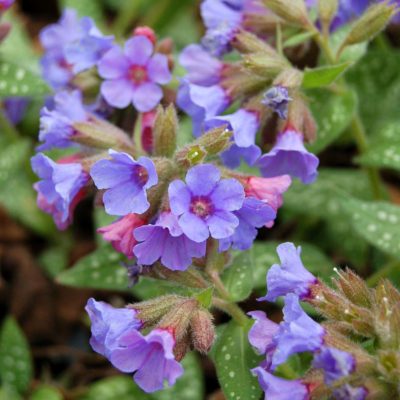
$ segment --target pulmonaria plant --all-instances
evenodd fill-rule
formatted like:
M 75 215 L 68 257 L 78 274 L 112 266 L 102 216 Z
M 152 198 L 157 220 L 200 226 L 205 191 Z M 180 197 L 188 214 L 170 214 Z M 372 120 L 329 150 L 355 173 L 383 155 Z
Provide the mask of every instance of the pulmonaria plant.
M 51 215 L 59 229 L 66 229 L 73 221 L 74 210 L 84 197 L 93 199 L 96 206 L 116 219 L 96 231 L 125 257 L 132 283 L 151 279 L 169 287 L 171 293 L 118 308 L 90 298 L 86 306 L 91 322 L 91 347 L 122 372 L 131 374 L 140 388 L 149 393 L 173 385 L 184 373 L 181 361 L 190 349 L 207 354 L 213 346 L 216 333 L 211 308 L 217 308 L 232 316 L 232 323 L 256 350 L 241 341 L 240 347 L 264 357 L 260 365 L 241 360 L 231 361 L 246 366 L 244 374 L 250 385 L 248 398 L 256 399 L 263 389 L 267 400 L 346 399 L 375 399 L 398 395 L 400 366 L 398 331 L 400 294 L 386 281 L 372 291 L 352 271 L 341 272 L 335 290 L 309 272 L 301 261 L 301 249 L 288 242 L 277 247 L 280 263 L 270 267 L 267 274 L 267 294 L 258 301 L 271 302 L 283 297 L 283 319 L 280 323 L 270 320 L 261 309 L 245 314 L 235 302 L 245 300 L 232 290 L 244 291 L 243 278 L 252 275 L 250 267 L 234 264 L 243 259 L 237 253 L 251 250 L 260 229 L 268 233 L 274 226 L 286 193 L 295 179 L 310 185 L 318 178 L 319 159 L 307 146 L 318 135 L 305 88 L 334 83 L 337 65 L 303 72 L 283 48 L 282 35 L 300 34 L 305 39 L 313 37 L 325 52 L 330 33 L 362 11 L 344 17 L 346 1 L 320 1 L 316 22 L 312 17 L 316 3 L 299 0 L 204 0 L 200 8 L 206 31 L 201 43 L 188 45 L 177 58 L 187 74 L 178 81 L 173 77 L 172 41 L 158 39 L 149 27 L 138 27 L 124 43 L 117 43 L 112 36 L 103 35 L 90 18 L 78 18 L 76 11 L 66 9 L 59 22 L 44 29 L 40 36 L 44 52 L 42 60 L 43 76 L 56 91 L 41 112 L 38 151 L 63 151 L 69 155 L 54 161 L 41 152 L 32 158 L 32 168 L 41 180 L 35 184 L 40 209 Z M 347 46 L 371 39 L 396 12 L 396 5 L 378 2 L 357 19 L 338 51 L 338 59 Z M 183 133 L 178 121 L 177 107 L 192 122 L 194 138 L 178 148 L 176 139 Z M 285 374 L 285 368 L 295 356 L 309 361 L 304 374 Z M 319 323 L 304 311 L 300 302 L 307 302 L 327 319 Z M 222 387 L 227 400 L 241 399 L 223 382 Z M 366 349 L 368 340 L 374 340 L 373 350 Z M 217 340 L 214 353 L 217 365 L 219 357 Z M 330 59 L 331 51 L 321 59 Z

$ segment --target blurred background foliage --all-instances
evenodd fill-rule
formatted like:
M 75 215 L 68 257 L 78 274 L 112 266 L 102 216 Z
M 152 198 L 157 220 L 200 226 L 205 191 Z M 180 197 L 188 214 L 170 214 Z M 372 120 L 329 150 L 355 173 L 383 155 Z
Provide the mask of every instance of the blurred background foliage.
M 40 50 L 37 35 L 43 25 L 56 21 L 63 7 L 75 7 L 82 16 L 91 15 L 103 30 L 123 39 L 137 25 L 151 25 L 160 37 L 172 37 L 177 55 L 186 44 L 198 42 L 203 32 L 197 0 L 67 0 L 40 2 L 24 0 L 3 17 L 12 24 L 12 31 L 0 48 L 0 95 L 4 106 L 0 111 L 0 310 L 3 321 L 0 333 L 0 399 L 9 400 L 27 398 L 36 400 L 77 399 L 171 399 L 202 400 L 206 393 L 221 399 L 212 363 L 191 353 L 183 362 L 186 372 L 174 388 L 152 395 L 144 395 L 127 376 L 120 376 L 104 359 L 90 352 L 88 322 L 83 310 L 88 297 L 95 294 L 97 299 L 106 299 L 117 306 L 134 299 L 142 299 L 171 290 L 171 286 L 144 279 L 136 286 L 129 288 L 126 271 L 121 265 L 122 258 L 96 236 L 95 229 L 110 221 L 110 217 L 93 209 L 93 198 L 78 206 L 74 226 L 68 232 L 57 232 L 51 219 L 36 207 L 36 195 L 32 187 L 35 179 L 29 161 L 36 143 L 39 125 L 39 114 L 44 98 L 52 93 L 40 76 Z M 334 266 L 351 266 L 373 285 L 381 276 L 388 276 L 398 287 L 400 283 L 400 192 L 399 183 L 400 161 L 400 60 L 398 28 L 391 28 L 369 46 L 355 46 L 343 56 L 348 60 L 360 60 L 345 77 L 355 92 L 344 93 L 321 89 L 310 93 L 310 100 L 318 126 L 318 140 L 309 146 L 321 159 L 320 174 L 315 184 L 308 186 L 295 182 L 285 196 L 284 206 L 273 229 L 261 231 L 254 249 L 237 257 L 223 278 L 228 288 L 239 301 L 254 293 L 243 305 L 245 310 L 252 310 L 258 293 L 265 292 L 265 270 L 276 261 L 275 249 L 278 243 L 289 240 L 302 245 L 304 264 L 320 278 L 329 281 Z M 349 124 L 356 109 L 360 112 L 370 141 L 369 150 L 359 158 L 351 136 Z M 297 65 L 315 66 L 318 55 L 310 42 L 293 41 L 285 44 Z M 5 112 L 5 103 L 11 97 L 27 98 L 28 104 L 24 118 L 14 127 Z M 371 190 L 368 167 L 378 168 L 383 179 L 378 193 Z M 191 123 L 182 116 L 179 142 L 184 143 L 191 135 Z M 279 309 L 267 310 L 272 317 L 279 318 Z M 343 32 L 339 31 L 331 38 L 338 42 Z M 176 65 L 176 77 L 185 73 Z M 225 322 L 224 316 L 216 315 L 217 322 Z

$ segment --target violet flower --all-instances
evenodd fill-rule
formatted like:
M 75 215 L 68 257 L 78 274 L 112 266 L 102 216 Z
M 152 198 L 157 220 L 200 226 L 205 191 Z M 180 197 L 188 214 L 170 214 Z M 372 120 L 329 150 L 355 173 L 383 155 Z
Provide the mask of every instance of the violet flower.
M 273 177 L 287 174 L 300 179 L 303 183 L 308 184 L 313 183 L 317 176 L 317 168 L 319 164 L 319 159 L 313 154 L 307 151 L 303 143 L 303 135 L 290 126 L 287 126 L 278 136 L 275 144 L 271 151 L 261 157 L 258 163 L 263 176 L 268 177 Z
M 364 400 L 366 399 L 368 395 L 368 391 L 366 388 L 362 387 L 352 387 L 352 386 L 348 384 L 346 384 L 341 387 L 335 390 L 334 389 L 333 395 L 335 400 Z
M 10 8 L 13 4 L 14 4 L 15 0 L 0 0 L 0 12 L 3 12 Z
M 124 216 L 125 217 L 120 218 L 111 224 L 97 229 L 98 233 L 102 234 L 104 240 L 111 243 L 115 250 L 125 255 L 129 258 L 133 258 L 133 248 L 137 242 L 134 236 L 134 230 L 142 226 L 146 223 L 145 219 L 135 214 L 131 213 Z
M 287 119 L 288 109 L 288 103 L 292 100 L 286 87 L 278 85 L 272 87 L 265 93 L 263 98 L 262 103 L 271 109 L 278 114 L 279 118 L 283 119 Z
M 204 256 L 206 251 L 206 241 L 198 243 L 186 237 L 178 223 L 177 217 L 173 214 L 169 212 L 163 212 L 154 225 L 146 225 L 135 230 L 134 235 L 137 241 L 141 242 L 134 247 L 134 252 L 140 264 L 145 265 L 152 265 L 159 259 L 164 266 L 172 270 L 186 270 L 191 264 L 193 257 L 199 258 Z
M 246 197 L 240 210 L 233 212 L 239 220 L 239 224 L 233 235 L 225 239 L 221 239 L 219 249 L 221 251 L 226 251 L 230 247 L 237 250 L 243 251 L 249 249 L 252 245 L 257 235 L 257 229 L 272 222 L 276 217 L 276 211 L 267 204 L 253 197 Z
M 154 54 L 154 47 L 152 42 L 146 37 L 142 35 L 137 35 L 130 39 L 126 42 L 123 51 L 119 46 L 115 46 L 104 55 L 98 64 L 99 72 L 100 76 L 105 79 L 101 86 L 101 92 L 106 101 L 111 105 L 117 108 L 125 108 L 131 103 L 139 112 L 146 112 L 151 110 L 157 106 L 163 96 L 163 91 L 159 85 L 169 83 L 171 76 L 168 65 L 168 59 L 166 55 L 158 53 Z
M 211 86 L 219 83 L 224 65 L 221 61 L 213 57 L 207 52 L 203 48 L 202 46 L 195 44 L 191 44 L 182 51 L 179 57 L 179 63 L 186 69 L 188 73 L 185 77 L 190 83 L 203 86 Z
M 116 347 L 113 348 L 109 355 L 109 359 L 114 366 L 123 372 L 134 373 L 134 380 L 142 390 L 148 393 L 163 389 L 165 379 L 171 387 L 183 373 L 183 369 L 180 363 L 175 360 L 173 350 L 175 343 L 175 338 L 169 331 L 160 329 L 155 329 L 145 336 L 135 330 L 130 330 L 123 334 L 118 338 Z
M 178 218 L 179 225 L 186 236 L 190 239 L 199 243 L 204 241 L 210 236 L 216 239 L 223 239 L 232 235 L 239 224 L 239 220 L 232 212 L 241 209 L 244 199 L 244 193 L 243 188 L 237 180 L 233 179 L 221 179 L 220 171 L 215 166 L 208 164 L 204 164 L 193 167 L 189 170 L 186 176 L 186 183 L 180 180 L 176 180 L 171 183 L 169 187 L 169 195 L 171 210 Z
M 248 337 L 250 344 L 256 349 L 258 353 L 263 355 L 276 348 L 273 340 L 275 335 L 279 332 L 279 325 L 272 321 L 267 318 L 266 314 L 262 311 L 254 311 L 248 313 L 255 321 L 252 327 L 249 332 Z
M 146 190 L 150 188 L 158 183 L 158 176 L 153 161 L 146 157 L 141 157 L 136 161 L 127 153 L 109 150 L 110 160 L 101 160 L 95 163 L 92 167 L 90 173 L 93 180 L 98 189 L 106 189 L 103 198 L 106 212 L 111 215 L 118 215 L 122 216 L 131 213 L 135 213 L 139 214 L 143 213 L 148 209 L 150 205 L 147 199 Z
M 330 385 L 339 379 L 349 375 L 354 371 L 355 367 L 355 360 L 353 356 L 349 353 L 335 348 L 329 347 L 323 347 L 321 351 L 314 356 L 313 365 L 314 368 L 318 368 L 324 370 L 324 380 L 327 385 Z
M 259 384 L 265 393 L 265 400 L 309 400 L 309 392 L 307 386 L 303 384 L 300 380 L 288 380 L 274 376 L 261 367 L 258 367 L 251 370 L 253 374 L 258 377 Z
M 246 163 L 251 166 L 255 165 L 259 159 L 262 153 L 261 149 L 256 145 L 252 145 L 248 147 L 240 147 L 233 143 L 229 148 L 220 154 L 221 159 L 224 165 L 232 169 L 238 168 L 243 160 Z
M 82 196 L 82 190 L 88 182 L 89 178 L 88 174 L 84 172 L 80 163 L 56 163 L 40 152 L 31 159 L 32 170 L 42 179 L 33 186 L 38 193 L 38 207 L 47 213 L 52 215 L 57 227 L 61 230 L 66 229 L 72 221 L 73 210 Z
M 74 129 L 73 124 L 77 122 L 82 122 L 88 120 L 88 115 L 83 105 L 81 92 L 77 90 L 72 92 L 62 91 L 57 93 L 54 98 L 55 105 L 53 110 L 49 110 L 46 106 L 41 110 L 39 139 L 42 143 L 38 148 L 38 150 L 47 150 L 56 147 L 61 148 L 65 148 L 72 145 L 71 138 L 76 132 Z
M 288 294 L 285 298 L 285 304 L 283 309 L 284 319 L 279 326 L 279 330 L 274 338 L 276 349 L 273 354 L 271 367 L 273 371 L 279 365 L 285 362 L 291 355 L 302 352 L 315 352 L 321 348 L 325 334 L 323 327 L 313 320 L 304 312 L 299 303 L 299 298 L 294 294 Z
M 311 285 L 316 284 L 317 280 L 304 266 L 300 258 L 301 250 L 300 245 L 297 249 L 293 243 L 282 243 L 277 248 L 277 252 L 281 262 L 281 265 L 275 264 L 270 268 L 267 274 L 267 295 L 259 299 L 259 301 L 275 301 L 280 296 L 284 296 L 291 293 L 294 293 L 302 299 L 309 295 Z
M 217 85 L 207 86 L 208 87 L 191 84 L 183 79 L 178 90 L 177 97 L 177 105 L 192 118 L 193 124 L 193 132 L 196 137 L 200 136 L 203 132 L 203 123 L 208 120 L 223 112 L 231 101 L 221 86 Z
M 25 114 L 27 109 L 30 102 L 30 98 L 20 97 L 7 97 L 3 102 L 4 112 L 6 116 L 13 125 L 19 124 L 22 120 Z
M 89 17 L 84 17 L 79 22 L 79 36 L 71 39 L 65 46 L 64 52 L 67 63 L 71 65 L 73 73 L 76 74 L 95 66 L 101 58 L 112 46 L 114 38 L 113 36 L 104 36 L 95 25 L 94 21 Z
M 106 357 L 109 357 L 110 353 L 115 346 L 119 336 L 126 332 L 139 329 L 143 323 L 136 318 L 137 313 L 136 310 L 128 308 L 115 308 L 108 304 L 107 303 L 90 298 L 87 303 L 85 309 L 89 316 L 91 321 L 91 336 L 90 343 L 94 351 Z
M 80 31 L 79 20 L 76 11 L 71 9 L 65 9 L 60 20 L 56 23 L 43 28 L 39 36 L 40 41 L 45 51 L 41 61 L 42 71 L 43 78 L 55 89 L 63 88 L 67 86 L 73 77 L 72 66 L 66 61 L 64 51 L 66 44 L 79 39 L 80 35 Z

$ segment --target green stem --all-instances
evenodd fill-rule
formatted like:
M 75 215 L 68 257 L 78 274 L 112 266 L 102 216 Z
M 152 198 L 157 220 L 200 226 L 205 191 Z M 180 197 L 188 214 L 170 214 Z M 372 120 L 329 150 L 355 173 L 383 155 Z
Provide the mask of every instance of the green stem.
M 229 302 L 225 300 L 221 299 L 217 297 L 213 297 L 213 305 L 223 311 L 230 315 L 238 324 L 242 326 L 246 326 L 249 322 L 249 320 L 245 313 L 242 310 L 236 303 Z
M 388 262 L 385 266 L 377 271 L 369 277 L 366 281 L 366 282 L 370 287 L 374 287 L 380 280 L 385 278 L 387 277 L 393 272 L 397 270 L 400 270 L 400 263 L 397 259 L 392 261 Z
M 360 117 L 357 112 L 353 117 L 351 124 L 352 132 L 358 148 L 360 153 L 362 154 L 368 151 L 368 140 Z M 372 192 L 375 200 L 382 200 L 383 198 L 381 187 L 380 178 L 378 169 L 371 167 L 367 167 L 366 169 L 369 179 Z
M 283 57 L 284 57 L 283 49 L 282 32 L 281 24 L 278 22 L 277 21 L 276 30 L 276 42 L 278 54 Z

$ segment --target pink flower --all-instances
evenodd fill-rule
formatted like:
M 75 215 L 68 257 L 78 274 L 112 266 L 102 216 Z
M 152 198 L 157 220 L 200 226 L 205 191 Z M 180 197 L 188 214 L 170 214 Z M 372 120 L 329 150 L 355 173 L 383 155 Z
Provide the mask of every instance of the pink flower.
M 132 258 L 133 256 L 133 248 L 137 243 L 133 233 L 135 229 L 147 223 L 147 221 L 136 214 L 131 213 L 117 220 L 111 224 L 107 226 L 98 229 L 97 232 L 103 235 L 103 239 L 111 243 L 115 250 L 126 255 L 127 257 Z

